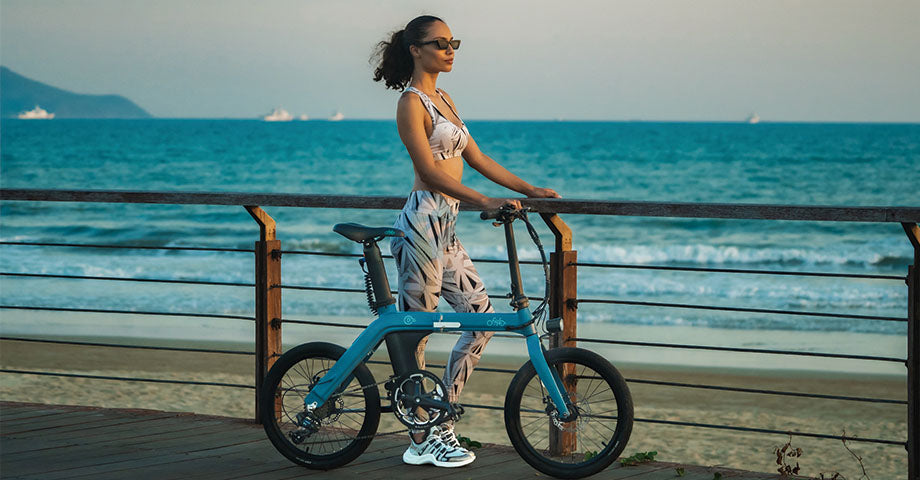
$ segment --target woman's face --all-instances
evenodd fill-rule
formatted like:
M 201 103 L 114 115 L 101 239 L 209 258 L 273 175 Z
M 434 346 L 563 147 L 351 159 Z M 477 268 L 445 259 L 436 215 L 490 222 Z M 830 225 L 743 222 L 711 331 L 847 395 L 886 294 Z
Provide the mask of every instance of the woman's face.
M 455 51 L 449 44 L 445 50 L 438 49 L 437 43 L 426 43 L 441 38 L 449 41 L 453 39 L 452 34 L 449 28 L 445 23 L 438 21 L 431 23 L 428 27 L 427 32 L 419 43 L 420 45 L 412 47 L 412 52 L 415 59 L 416 65 L 426 72 L 451 72 Z

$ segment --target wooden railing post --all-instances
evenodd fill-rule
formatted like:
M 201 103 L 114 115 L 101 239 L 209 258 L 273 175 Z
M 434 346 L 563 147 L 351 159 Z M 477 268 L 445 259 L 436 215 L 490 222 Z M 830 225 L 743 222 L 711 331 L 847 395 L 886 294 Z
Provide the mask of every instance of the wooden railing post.
M 550 348 L 565 347 L 576 347 L 577 323 L 576 319 L 577 307 L 577 252 L 572 249 L 572 231 L 557 214 L 540 214 L 555 236 L 555 249 L 550 255 L 550 283 L 551 295 L 549 307 L 550 318 L 563 318 L 563 330 L 550 336 Z M 561 431 L 553 425 L 549 425 L 549 438 L 550 454 L 556 456 L 569 455 L 577 450 L 577 438 L 574 431 Z M 574 365 L 569 364 L 560 372 L 566 389 L 572 401 L 576 401 L 577 383 L 575 377 Z
M 908 349 L 906 362 L 908 377 L 907 387 L 908 407 L 907 430 L 908 480 L 920 480 L 920 396 L 920 351 L 920 228 L 917 223 L 901 223 L 909 238 L 914 250 L 914 256 L 913 265 L 909 266 L 907 279 L 908 291 Z
M 275 222 L 264 210 L 257 206 L 246 206 L 245 208 L 260 226 L 260 240 L 255 243 L 255 384 L 256 388 L 255 401 L 255 422 L 261 423 L 260 406 L 260 393 L 265 376 L 278 356 L 282 354 L 281 337 L 281 242 L 276 239 Z

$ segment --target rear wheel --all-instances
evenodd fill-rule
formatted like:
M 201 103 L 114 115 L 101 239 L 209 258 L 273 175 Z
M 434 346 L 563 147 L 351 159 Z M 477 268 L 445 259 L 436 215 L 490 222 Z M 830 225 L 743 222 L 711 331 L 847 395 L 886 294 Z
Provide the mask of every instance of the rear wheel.
M 301 427 L 298 420 L 305 412 L 304 398 L 345 352 L 345 348 L 329 343 L 315 342 L 298 346 L 282 355 L 271 368 L 263 383 L 260 410 L 263 426 L 270 441 L 285 457 L 298 464 L 315 469 L 330 469 L 344 465 L 358 457 L 371 442 L 378 426 L 380 415 L 379 392 L 370 372 L 362 362 L 330 399 L 311 413 L 315 426 L 312 430 Z
M 556 370 L 569 391 L 575 390 L 569 397 L 578 416 L 573 421 L 562 422 L 531 362 L 526 363 L 513 378 L 508 390 L 505 403 L 505 424 L 511 443 L 526 462 L 539 471 L 558 478 L 579 478 L 595 474 L 608 467 L 622 452 L 630 436 L 633 420 L 633 408 L 630 393 L 621 375 L 607 360 L 593 352 L 577 348 L 559 348 L 546 351 L 546 358 L 551 368 Z

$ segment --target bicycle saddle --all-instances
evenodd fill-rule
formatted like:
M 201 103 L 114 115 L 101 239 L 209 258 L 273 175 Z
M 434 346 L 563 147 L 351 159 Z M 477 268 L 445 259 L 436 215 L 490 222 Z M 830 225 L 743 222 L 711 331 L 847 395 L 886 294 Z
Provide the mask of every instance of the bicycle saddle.
M 379 239 L 385 237 L 405 237 L 405 233 L 398 229 L 390 227 L 369 227 L 354 223 L 344 223 L 333 226 L 333 231 L 355 242 L 364 242 L 373 239 Z

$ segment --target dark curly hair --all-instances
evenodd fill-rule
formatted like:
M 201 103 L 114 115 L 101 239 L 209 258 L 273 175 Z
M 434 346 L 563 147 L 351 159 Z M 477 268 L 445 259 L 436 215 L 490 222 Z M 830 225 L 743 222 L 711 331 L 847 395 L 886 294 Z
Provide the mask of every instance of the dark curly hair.
M 379 59 L 374 75 L 374 81 L 385 81 L 386 87 L 401 91 L 409 84 L 414 67 L 414 61 L 409 51 L 409 46 L 419 43 L 427 33 L 428 26 L 437 21 L 444 22 L 440 18 L 429 15 L 422 15 L 411 20 L 404 29 L 394 32 L 389 41 L 380 41 L 371 60 Z

